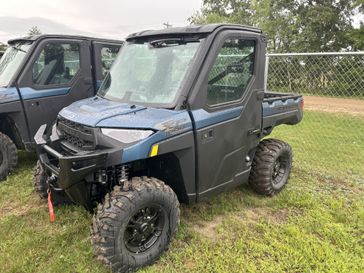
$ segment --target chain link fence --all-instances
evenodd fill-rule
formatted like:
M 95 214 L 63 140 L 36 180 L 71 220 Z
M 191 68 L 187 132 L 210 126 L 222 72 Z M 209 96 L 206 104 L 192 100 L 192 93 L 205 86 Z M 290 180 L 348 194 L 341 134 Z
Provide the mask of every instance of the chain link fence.
M 292 92 L 304 95 L 305 103 L 305 114 L 302 123 L 295 128 L 285 127 L 276 130 L 275 135 L 292 143 L 295 151 L 296 167 L 303 168 L 319 175 L 329 176 L 334 179 L 356 181 L 364 185 L 364 52 L 357 52 L 353 53 L 317 53 L 267 54 L 266 71 L 267 75 L 266 90 L 281 92 Z

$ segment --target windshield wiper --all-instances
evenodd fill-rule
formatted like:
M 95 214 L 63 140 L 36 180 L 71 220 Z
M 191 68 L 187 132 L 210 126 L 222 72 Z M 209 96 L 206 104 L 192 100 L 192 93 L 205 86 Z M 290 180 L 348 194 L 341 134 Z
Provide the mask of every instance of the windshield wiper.
M 200 40 L 196 38 L 165 38 L 167 39 L 162 39 L 150 41 L 149 44 L 155 48 L 169 47 L 172 46 L 184 45 L 188 43 L 195 42 L 200 42 Z
M 12 48 L 18 51 L 25 53 L 28 53 L 26 51 L 20 48 L 14 47 L 16 46 L 11 46 Z
M 182 39 L 178 38 L 174 38 L 176 39 L 164 39 L 156 40 L 149 42 L 150 45 L 156 48 L 158 48 L 170 46 L 175 46 L 183 44 L 185 44 Z

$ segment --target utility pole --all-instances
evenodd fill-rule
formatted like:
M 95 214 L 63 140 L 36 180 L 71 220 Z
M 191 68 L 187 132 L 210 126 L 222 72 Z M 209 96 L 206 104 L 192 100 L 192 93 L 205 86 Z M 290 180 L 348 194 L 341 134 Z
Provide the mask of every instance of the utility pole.
M 169 22 L 167 22 L 165 23 L 162 24 L 166 27 L 164 28 L 171 28 L 172 26 L 173 25 L 169 24 Z

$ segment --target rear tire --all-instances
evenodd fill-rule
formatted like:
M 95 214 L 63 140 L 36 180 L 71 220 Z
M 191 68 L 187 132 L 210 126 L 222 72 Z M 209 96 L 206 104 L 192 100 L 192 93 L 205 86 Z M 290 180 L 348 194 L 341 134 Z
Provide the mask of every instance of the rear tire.
M 18 160 L 17 151 L 16 145 L 14 143 L 8 136 L 2 133 L 0 133 L 0 181 L 4 180 L 12 171 L 16 168 Z
M 127 182 L 123 189 L 119 186 L 115 187 L 111 193 L 106 195 L 103 203 L 98 206 L 97 211 L 93 218 L 92 233 L 91 238 L 97 258 L 112 268 L 114 272 L 129 272 L 153 263 L 167 248 L 176 231 L 179 221 L 180 214 L 178 198 L 171 188 L 158 179 L 143 177 L 134 177 L 131 181 Z
M 252 165 L 252 168 L 249 179 L 249 183 L 257 193 L 269 196 L 272 196 L 278 193 L 284 188 L 288 181 L 292 166 L 292 150 L 289 144 L 277 139 L 265 139 L 259 143 Z
M 37 161 L 37 164 L 34 171 L 33 180 L 35 191 L 42 200 L 46 200 L 48 196 L 48 186 L 47 181 L 49 177 L 44 170 L 40 162 L 41 161 Z M 62 191 L 56 191 L 52 189 L 51 190 L 51 196 L 53 205 L 57 206 L 58 205 L 73 204 L 73 203 L 66 194 Z

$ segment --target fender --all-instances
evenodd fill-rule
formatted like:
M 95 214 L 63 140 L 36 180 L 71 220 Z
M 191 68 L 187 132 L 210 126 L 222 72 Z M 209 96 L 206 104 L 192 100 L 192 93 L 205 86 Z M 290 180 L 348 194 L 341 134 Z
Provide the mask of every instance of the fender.
M 153 145 L 153 146 L 158 145 L 158 155 L 154 157 L 150 157 L 148 160 L 148 166 L 156 166 L 151 168 L 150 167 L 152 174 L 161 161 L 165 161 L 169 168 L 161 168 L 164 172 L 161 178 L 164 178 L 164 181 L 168 182 L 172 188 L 177 192 L 180 199 L 189 204 L 196 202 L 196 190 L 195 183 L 196 185 L 195 172 L 195 158 L 194 135 L 192 131 L 190 131 Z M 167 178 L 168 174 L 167 169 L 173 170 L 174 175 Z
M 24 133 L 26 137 L 26 132 L 21 132 L 22 124 L 17 123 L 15 120 L 22 122 L 22 119 L 19 119 L 20 112 L 12 112 L 14 113 L 5 114 L 1 114 L 0 112 L 0 131 L 9 136 L 12 141 L 14 142 L 18 149 L 20 149 L 24 148 L 23 139 Z
M 12 102 L 21 100 L 20 99 L 20 98 L 17 88 L 13 87 L 9 88 L 0 88 L 0 106 L 2 107 L 3 104 Z

